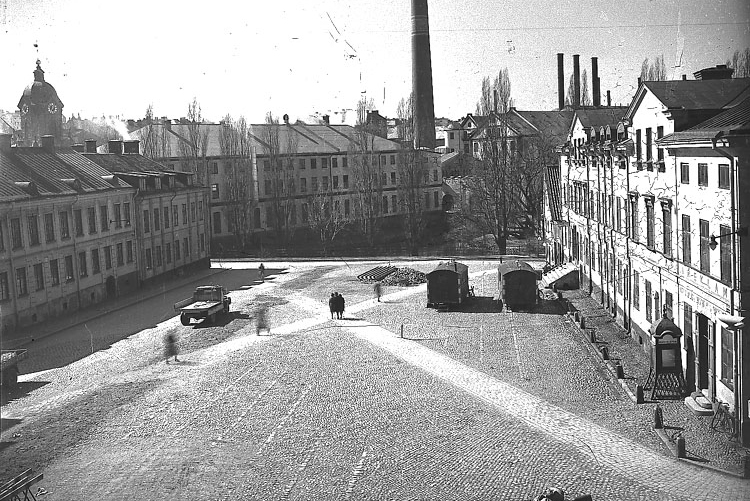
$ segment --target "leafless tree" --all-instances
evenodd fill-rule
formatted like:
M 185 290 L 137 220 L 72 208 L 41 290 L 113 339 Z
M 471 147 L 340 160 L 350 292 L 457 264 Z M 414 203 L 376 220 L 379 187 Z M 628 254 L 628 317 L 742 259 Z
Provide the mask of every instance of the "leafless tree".
M 640 77 L 641 81 L 662 81 L 667 79 L 666 68 L 663 53 L 661 56 L 657 56 L 653 62 L 649 62 L 648 58 L 645 59 L 642 64 Z
M 186 171 L 195 173 L 197 185 L 205 185 L 207 178 L 207 164 L 206 160 L 208 141 L 208 128 L 203 125 L 204 121 L 201 112 L 201 107 L 195 97 L 189 105 L 185 123 L 179 125 L 179 134 L 182 138 L 178 145 L 179 154 L 185 163 L 184 167 Z
M 367 110 L 373 108 L 373 103 L 361 98 L 357 106 L 357 121 L 353 135 L 350 139 L 348 158 L 349 165 L 352 176 L 352 185 L 354 212 L 355 219 L 360 231 L 370 245 L 374 244 L 380 228 L 380 202 L 383 193 L 382 170 L 377 153 L 374 148 L 376 136 L 371 132 L 366 120 Z
M 509 74 L 507 68 L 503 68 L 494 79 L 491 83 L 490 77 L 485 77 L 482 81 L 482 86 L 480 98 L 477 104 L 476 111 L 477 115 L 485 116 L 494 111 L 500 113 L 504 113 L 514 105 L 510 93 L 511 88 Z
M 592 101 L 589 92 L 587 72 L 586 69 L 584 69 L 581 76 L 582 81 L 581 84 L 581 97 L 580 95 L 581 102 L 581 106 L 592 106 Z
M 736 50 L 732 56 L 731 60 L 726 61 L 727 66 L 734 69 L 733 78 L 745 78 L 750 77 L 750 48 L 745 48 L 744 51 Z
M 309 225 L 318 235 L 324 255 L 328 255 L 331 246 L 337 236 L 348 224 L 348 220 L 343 213 L 341 206 L 341 199 L 336 197 L 332 187 L 329 185 L 320 185 L 317 190 L 308 195 L 305 199 L 303 210 L 307 214 Z
M 269 213 L 270 223 L 280 241 L 286 245 L 292 239 L 294 228 L 292 219 L 296 219 L 294 194 L 297 182 L 295 176 L 294 161 L 296 157 L 298 148 L 297 133 L 289 123 L 280 124 L 278 119 L 269 111 L 266 116 L 264 131 L 264 143 L 265 157 L 263 161 L 263 168 L 265 184 L 264 191 L 266 196 L 270 195 Z
M 253 210 L 257 205 L 257 200 L 254 196 L 254 158 L 251 137 L 244 116 L 235 121 L 230 115 L 226 115 L 222 121 L 222 125 L 219 141 L 221 156 L 226 159 L 224 164 L 225 179 L 226 207 L 229 226 L 234 234 L 238 248 L 244 248 L 250 237 L 252 225 L 251 216 Z

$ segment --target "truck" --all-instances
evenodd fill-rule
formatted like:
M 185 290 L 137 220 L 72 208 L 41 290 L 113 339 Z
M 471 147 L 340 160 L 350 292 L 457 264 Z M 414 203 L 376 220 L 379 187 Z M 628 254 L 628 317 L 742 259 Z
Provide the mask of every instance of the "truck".
M 19 349 L 15 350 L 2 350 L 0 354 L 0 386 L 4 390 L 12 390 L 17 386 L 18 370 L 18 363 L 27 358 L 27 350 L 23 349 Z
M 228 297 L 226 289 L 218 285 L 211 285 L 207 286 L 200 286 L 196 288 L 192 296 L 174 304 L 174 310 L 180 312 L 180 320 L 182 324 L 186 326 L 191 324 L 191 319 L 213 323 L 219 314 L 227 314 L 230 310 L 231 298 Z

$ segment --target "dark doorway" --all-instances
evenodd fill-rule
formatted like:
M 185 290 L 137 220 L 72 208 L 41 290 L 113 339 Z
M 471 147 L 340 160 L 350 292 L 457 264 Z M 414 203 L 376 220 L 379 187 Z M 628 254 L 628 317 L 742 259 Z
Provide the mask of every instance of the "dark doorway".
M 698 389 L 703 392 L 709 400 L 713 401 L 714 396 L 714 392 L 712 359 L 714 358 L 713 349 L 712 329 L 713 325 L 705 315 L 697 314 L 696 365 L 696 377 Z
M 683 338 L 685 343 L 686 357 L 685 374 L 687 387 L 690 391 L 699 390 L 696 384 L 696 347 L 694 341 L 692 310 L 692 306 L 688 303 L 684 303 L 683 316 Z
M 116 281 L 114 277 L 113 276 L 109 276 L 106 280 L 106 287 L 107 297 L 111 299 L 112 298 L 116 297 Z

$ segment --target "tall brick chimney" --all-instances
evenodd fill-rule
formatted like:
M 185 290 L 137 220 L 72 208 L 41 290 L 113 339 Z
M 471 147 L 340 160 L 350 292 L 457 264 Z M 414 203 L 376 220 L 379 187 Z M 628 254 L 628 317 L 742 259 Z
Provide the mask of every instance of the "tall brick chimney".
M 558 79 L 558 99 L 559 109 L 562 110 L 565 106 L 565 89 L 564 66 L 564 53 L 557 53 Z
M 42 148 L 46 150 L 46 151 L 53 152 L 55 151 L 55 140 L 54 136 L 50 135 L 45 135 L 41 137 L 42 144 Z
M 122 141 L 120 140 L 109 140 L 108 143 L 108 152 L 110 153 L 119 154 L 117 155 L 122 154 Z
M 577 110 L 580 106 L 581 101 L 580 96 L 581 85 L 580 80 L 580 74 L 579 57 L 581 57 L 577 54 L 573 56 L 574 74 L 574 85 L 573 108 Z
M 600 83 L 598 73 L 598 57 L 591 57 L 592 69 L 592 102 L 593 106 L 598 107 L 601 105 L 601 98 Z
M 412 85 L 415 102 L 414 117 L 414 148 L 426 148 L 433 151 L 436 145 L 434 105 L 429 32 L 428 7 L 427 0 L 412 0 Z
M 85 152 L 88 153 L 97 153 L 97 141 L 93 139 L 88 139 L 86 140 L 85 141 Z

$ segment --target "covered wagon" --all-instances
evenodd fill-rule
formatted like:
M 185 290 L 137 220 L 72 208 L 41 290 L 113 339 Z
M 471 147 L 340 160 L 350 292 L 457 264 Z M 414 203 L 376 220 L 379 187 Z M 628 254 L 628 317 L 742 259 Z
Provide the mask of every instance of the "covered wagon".
M 446 309 L 460 305 L 465 302 L 469 294 L 468 266 L 453 260 L 446 262 L 440 262 L 435 269 L 426 275 L 427 281 L 427 307 Z
M 499 298 L 505 306 L 512 308 L 531 308 L 536 304 L 538 297 L 538 287 L 537 285 L 538 273 L 531 265 L 524 261 L 516 260 L 501 263 L 498 267 L 498 282 Z

